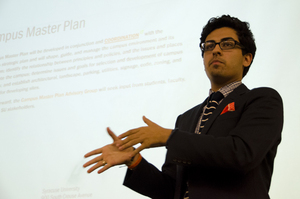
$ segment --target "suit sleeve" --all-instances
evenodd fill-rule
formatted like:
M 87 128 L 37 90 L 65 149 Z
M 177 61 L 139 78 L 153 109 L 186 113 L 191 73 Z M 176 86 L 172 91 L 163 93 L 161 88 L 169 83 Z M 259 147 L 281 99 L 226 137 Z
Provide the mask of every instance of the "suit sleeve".
M 265 159 L 269 157 L 273 161 L 276 153 L 277 147 L 280 142 L 283 123 L 283 107 L 281 98 L 275 90 L 268 88 L 262 88 L 253 90 L 239 98 L 236 102 L 236 111 L 219 116 L 214 122 L 207 134 L 201 135 L 192 133 L 185 131 L 181 124 L 185 122 L 179 121 L 184 119 L 184 115 L 177 119 L 178 127 L 173 132 L 167 142 L 168 156 L 171 160 L 177 164 L 183 164 L 193 166 L 214 168 L 223 169 L 228 169 L 244 173 L 246 173 L 258 166 Z
M 175 181 L 176 165 L 168 163 L 167 159 L 161 171 L 156 168 L 156 167 L 149 163 L 143 158 L 139 165 L 133 170 L 128 169 L 123 184 L 129 188 L 143 195 L 150 197 L 154 199 L 173 199 L 175 191 Z

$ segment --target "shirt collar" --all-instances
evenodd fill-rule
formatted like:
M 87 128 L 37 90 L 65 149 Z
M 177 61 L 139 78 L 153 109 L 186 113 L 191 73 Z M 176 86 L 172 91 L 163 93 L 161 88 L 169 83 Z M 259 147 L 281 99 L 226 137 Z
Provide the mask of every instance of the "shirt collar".
M 222 87 L 217 91 L 219 91 L 223 94 L 224 98 L 228 96 L 233 90 L 242 84 L 242 82 L 240 81 L 235 81 L 237 82 L 233 82 L 226 85 Z M 210 89 L 209 91 L 209 95 L 210 95 L 215 92 Z

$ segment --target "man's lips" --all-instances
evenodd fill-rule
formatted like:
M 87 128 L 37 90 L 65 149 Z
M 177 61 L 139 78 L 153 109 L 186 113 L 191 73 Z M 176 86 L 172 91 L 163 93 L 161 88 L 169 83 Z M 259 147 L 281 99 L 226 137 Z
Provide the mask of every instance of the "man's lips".
M 214 59 L 210 61 L 209 64 L 209 65 L 214 64 L 225 63 L 221 60 L 217 59 Z

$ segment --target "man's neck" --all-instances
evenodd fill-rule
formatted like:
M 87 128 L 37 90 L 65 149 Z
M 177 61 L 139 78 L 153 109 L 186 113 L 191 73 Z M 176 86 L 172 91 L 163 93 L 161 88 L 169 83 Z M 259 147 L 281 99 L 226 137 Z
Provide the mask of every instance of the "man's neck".
M 237 82 L 241 82 L 242 79 L 238 79 L 234 81 L 222 82 L 223 83 L 213 82 L 211 80 L 211 90 L 215 92 L 216 92 L 222 88 L 223 87 L 232 83 Z
M 220 91 L 224 96 L 225 97 L 236 88 L 243 83 L 240 81 L 236 81 L 225 85 L 226 86 L 223 86 L 217 90 L 215 91 L 211 89 L 210 90 L 209 95 L 214 92 Z

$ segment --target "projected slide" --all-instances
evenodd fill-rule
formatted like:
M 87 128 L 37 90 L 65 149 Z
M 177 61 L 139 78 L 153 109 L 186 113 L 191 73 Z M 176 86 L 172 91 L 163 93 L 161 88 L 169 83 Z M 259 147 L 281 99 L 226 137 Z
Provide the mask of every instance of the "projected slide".
M 42 48 L 34 50 L 16 52 L 13 54 L 7 54 L 1 57 L 2 61 L 1 80 L 5 81 L 2 88 L 1 94 L 8 96 L 11 94 L 26 94 L 27 97 L 19 99 L 9 99 L 0 103 L 7 106 L 1 109 L 1 112 L 12 111 L 23 109 L 37 108 L 36 101 L 41 100 L 48 100 L 48 101 L 70 96 L 74 97 L 89 94 L 95 94 L 122 89 L 127 89 L 155 85 L 182 82 L 186 81 L 184 76 L 175 78 L 168 78 L 167 72 L 164 78 L 148 77 L 146 76 L 144 81 L 134 77 L 142 70 L 153 70 L 162 71 L 161 67 L 168 68 L 175 66 L 182 62 L 183 50 L 183 43 L 177 40 L 171 35 L 164 34 L 162 30 L 145 31 L 137 33 L 94 41 L 87 41 L 83 43 L 73 44 L 66 46 L 55 46 L 51 48 Z M 70 84 L 74 84 L 79 81 L 85 81 L 90 79 L 103 79 L 107 80 L 104 84 L 100 85 L 91 84 L 90 87 L 80 88 L 69 87 L 64 92 L 60 89 L 65 83 Z M 116 82 L 110 82 L 109 79 L 122 74 L 134 79 L 121 85 Z M 84 20 L 76 23 L 82 28 L 86 25 Z M 39 34 L 44 29 L 38 28 Z M 37 34 L 32 27 L 33 34 Z

